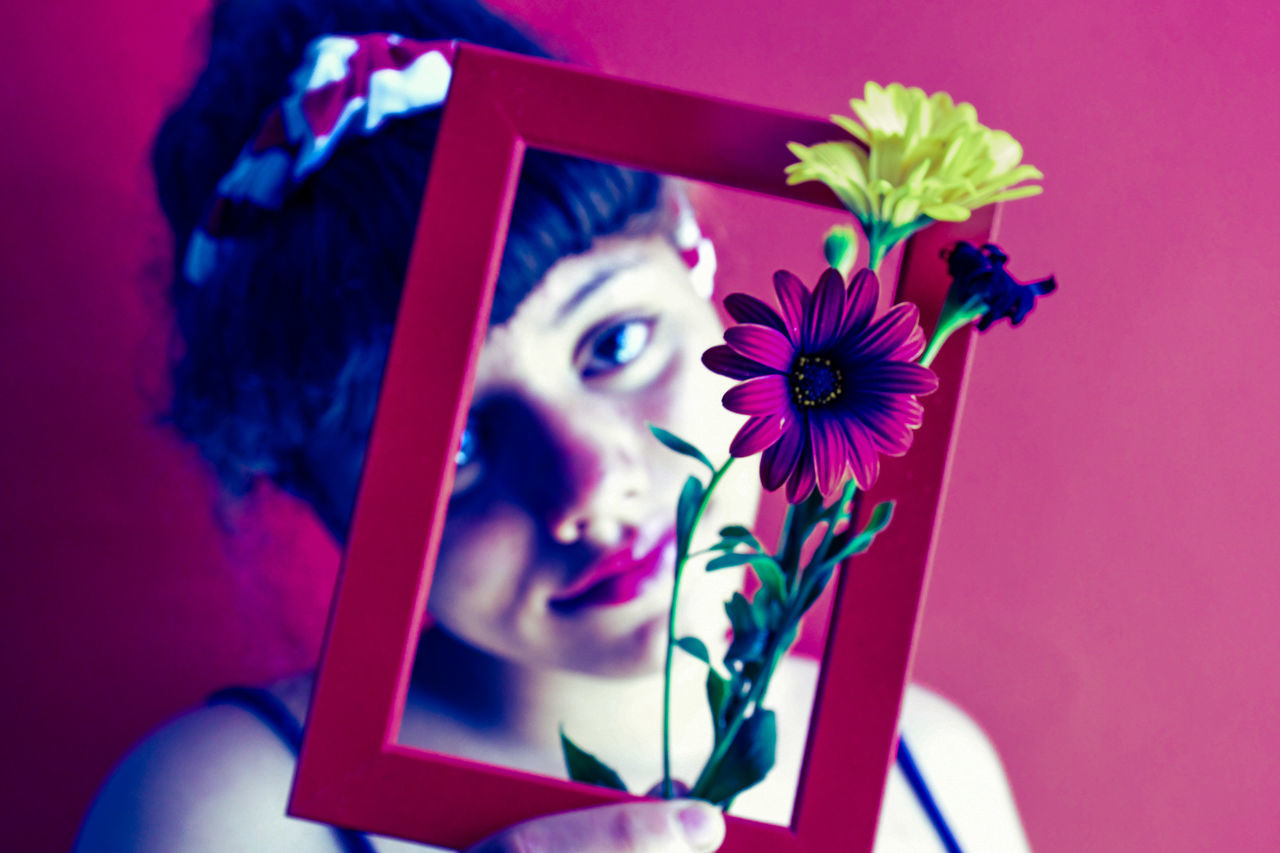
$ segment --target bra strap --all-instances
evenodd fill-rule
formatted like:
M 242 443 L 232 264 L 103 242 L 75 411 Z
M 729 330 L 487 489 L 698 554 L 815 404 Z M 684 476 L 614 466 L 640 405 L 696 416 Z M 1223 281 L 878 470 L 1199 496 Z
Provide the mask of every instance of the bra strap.
M 266 689 L 254 687 L 234 686 L 215 691 L 207 700 L 208 705 L 234 705 L 255 715 L 288 746 L 295 756 L 300 752 L 303 728 L 301 723 L 278 697 Z M 374 848 L 364 834 L 336 826 L 330 826 L 344 853 L 375 853 Z
M 924 779 L 907 744 L 905 737 L 899 737 L 896 753 L 896 761 L 930 821 L 942 841 L 947 853 L 963 853 L 954 835 L 950 829 Z

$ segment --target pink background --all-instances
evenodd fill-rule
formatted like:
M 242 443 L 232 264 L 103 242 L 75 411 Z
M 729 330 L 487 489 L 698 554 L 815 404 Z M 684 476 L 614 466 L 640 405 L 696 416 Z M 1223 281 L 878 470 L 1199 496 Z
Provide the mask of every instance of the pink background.
M 960 701 L 987 729 L 1003 754 L 1034 848 L 1042 853 L 1280 849 L 1279 776 L 1279 548 L 1274 542 L 1278 357 L 1274 217 L 1280 83 L 1273 66 L 1280 30 L 1269 4 L 1111 3 L 1106 5 L 886 2 L 753 6 L 722 0 L 606 4 L 588 0 L 507 0 L 503 4 L 561 47 L 611 72 L 820 115 L 839 109 L 865 79 L 904 81 L 974 101 L 986 123 L 1013 131 L 1048 177 L 1045 197 L 1010 205 L 1000 233 L 1019 275 L 1057 274 L 1062 286 L 1022 331 L 981 340 L 921 639 L 916 677 Z M 229 539 L 210 510 L 210 485 L 191 455 L 152 423 L 161 406 L 166 326 L 160 294 L 165 238 L 152 202 L 144 151 L 163 107 L 179 96 L 192 65 L 202 2 L 85 2 L 74 17 L 54 3 L 9 8 L 10 46 L 0 54 L 2 208 L 0 509 L 0 682 L 6 686 L 0 849 L 63 850 L 108 768 L 148 729 L 224 684 L 263 681 L 313 662 L 337 557 L 295 506 L 270 499 L 231 516 L 266 514 Z M 712 206 L 710 226 L 734 247 L 731 264 L 795 263 L 811 250 L 803 234 Z

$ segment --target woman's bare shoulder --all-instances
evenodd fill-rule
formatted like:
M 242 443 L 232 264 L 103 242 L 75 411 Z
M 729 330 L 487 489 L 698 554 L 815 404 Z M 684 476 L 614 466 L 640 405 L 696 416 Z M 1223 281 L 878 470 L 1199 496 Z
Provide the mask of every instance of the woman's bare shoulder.
M 283 816 L 296 759 L 290 747 L 252 712 L 230 703 L 196 708 L 167 723 L 136 746 L 112 772 L 88 813 L 75 849 L 79 853 L 94 851 L 223 851 L 231 849 L 336 850 L 330 831 L 316 824 Z
M 956 704 L 924 686 L 913 684 L 907 688 L 900 717 L 900 729 L 921 774 L 963 850 L 984 850 L 996 853 L 1025 853 L 1030 850 L 1001 760 L 992 741 L 976 721 Z M 893 844 L 893 840 L 917 835 L 926 824 L 922 824 L 923 810 L 895 763 L 886 787 L 876 852 L 919 848 Z
M 1001 760 L 990 737 L 967 712 L 939 693 L 917 684 L 910 684 L 905 693 L 898 725 L 925 780 L 962 849 L 991 851 L 995 853 L 1028 853 L 1029 848 Z M 890 769 L 882 802 L 875 853 L 902 853 L 941 848 L 939 838 L 896 763 Z M 774 686 L 779 714 L 788 714 L 793 722 L 808 721 L 819 674 L 818 661 L 790 655 L 786 666 L 779 668 Z M 793 780 L 799 775 L 799 766 L 789 767 L 780 741 L 780 770 Z

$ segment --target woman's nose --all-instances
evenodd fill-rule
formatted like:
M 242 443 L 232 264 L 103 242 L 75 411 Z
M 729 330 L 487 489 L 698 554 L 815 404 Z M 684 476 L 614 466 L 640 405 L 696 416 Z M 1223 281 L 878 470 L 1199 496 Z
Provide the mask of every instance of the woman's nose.
M 546 508 L 547 525 L 553 539 L 562 544 L 587 543 L 607 547 L 616 546 L 634 533 L 643 520 L 643 503 L 649 484 L 636 428 L 611 407 L 598 405 L 574 405 L 547 411 L 543 416 L 557 461 L 559 492 Z

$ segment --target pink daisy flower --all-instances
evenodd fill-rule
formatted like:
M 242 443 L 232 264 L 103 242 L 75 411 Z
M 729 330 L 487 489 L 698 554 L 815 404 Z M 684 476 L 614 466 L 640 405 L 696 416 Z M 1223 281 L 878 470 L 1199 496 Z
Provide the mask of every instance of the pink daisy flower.
M 744 381 L 725 394 L 722 404 L 731 411 L 750 416 L 730 445 L 730 455 L 743 458 L 763 451 L 760 473 L 764 488 L 775 491 L 785 483 L 788 502 L 799 503 L 816 487 L 827 498 L 840 492 L 849 472 L 863 491 L 871 487 L 879 473 L 879 455 L 900 456 L 911 446 L 912 431 L 922 423 L 923 408 L 915 396 L 935 391 L 939 382 L 932 371 L 915 363 L 926 345 L 915 305 L 900 303 L 873 322 L 879 287 L 875 274 L 863 269 L 852 277 L 847 290 L 838 271 L 828 268 L 812 294 L 795 275 L 781 270 L 773 276 L 781 313 L 754 297 L 738 293 L 725 298 L 725 307 L 738 324 L 725 331 L 725 344 L 706 351 L 702 360 L 713 372 Z

